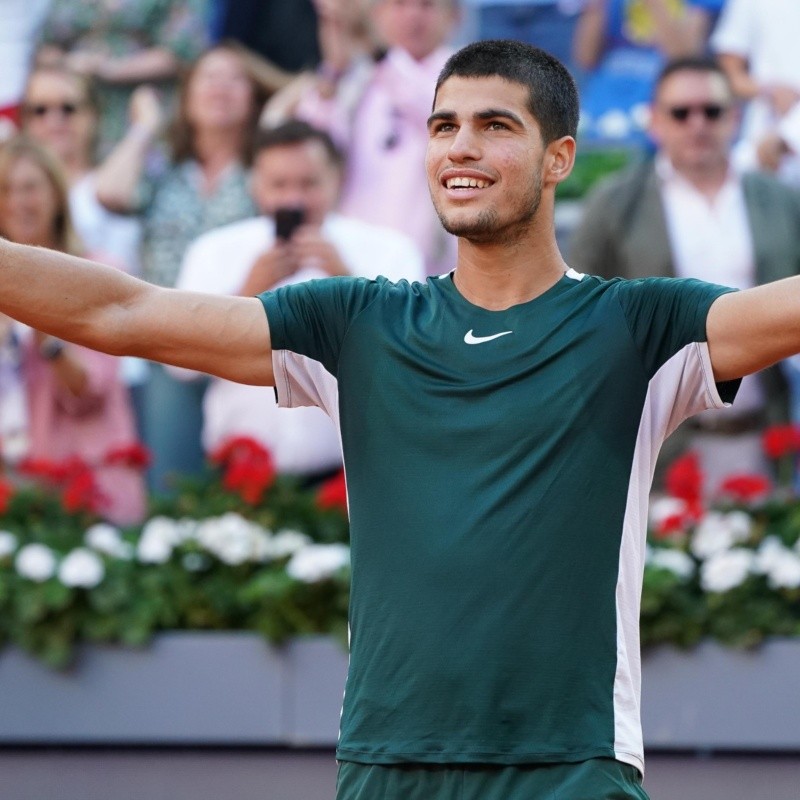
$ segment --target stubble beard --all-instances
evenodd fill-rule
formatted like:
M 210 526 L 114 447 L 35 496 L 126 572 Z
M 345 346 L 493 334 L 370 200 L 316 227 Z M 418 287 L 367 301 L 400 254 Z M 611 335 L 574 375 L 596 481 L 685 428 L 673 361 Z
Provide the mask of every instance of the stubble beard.
M 492 244 L 497 243 L 512 244 L 524 236 L 535 218 L 541 203 L 543 184 L 541 170 L 537 170 L 518 211 L 511 219 L 502 220 L 495 208 L 488 208 L 479 212 L 476 218 L 461 221 L 449 219 L 434 200 L 434 205 L 441 224 L 447 232 L 476 244 Z

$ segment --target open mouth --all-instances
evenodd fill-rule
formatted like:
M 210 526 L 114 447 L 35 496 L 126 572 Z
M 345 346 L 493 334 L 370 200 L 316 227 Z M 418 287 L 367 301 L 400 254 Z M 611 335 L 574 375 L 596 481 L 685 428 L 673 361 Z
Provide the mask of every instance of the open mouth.
M 447 189 L 484 189 L 490 187 L 492 182 L 487 180 L 479 179 L 472 177 L 453 177 L 445 180 L 444 184 Z

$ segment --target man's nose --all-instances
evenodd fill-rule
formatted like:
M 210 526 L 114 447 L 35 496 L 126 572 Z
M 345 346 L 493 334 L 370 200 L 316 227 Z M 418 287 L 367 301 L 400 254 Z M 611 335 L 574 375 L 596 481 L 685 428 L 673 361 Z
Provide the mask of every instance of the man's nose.
M 455 161 L 476 160 L 480 159 L 480 147 L 479 138 L 474 130 L 468 126 L 462 126 L 456 133 L 451 142 L 448 154 L 451 159 Z

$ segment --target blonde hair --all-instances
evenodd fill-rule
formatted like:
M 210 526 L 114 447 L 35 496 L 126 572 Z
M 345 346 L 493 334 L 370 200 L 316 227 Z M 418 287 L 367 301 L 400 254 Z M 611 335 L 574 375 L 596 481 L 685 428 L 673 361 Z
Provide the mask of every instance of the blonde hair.
M 14 137 L 0 147 L 0 186 L 5 185 L 12 167 L 19 161 L 26 159 L 36 164 L 44 173 L 56 196 L 56 214 L 52 224 L 57 250 L 74 255 L 85 255 L 85 249 L 74 228 L 69 207 L 67 179 L 58 159 L 51 151 L 34 141 L 24 133 Z M 6 234 L 0 218 L 0 233 Z

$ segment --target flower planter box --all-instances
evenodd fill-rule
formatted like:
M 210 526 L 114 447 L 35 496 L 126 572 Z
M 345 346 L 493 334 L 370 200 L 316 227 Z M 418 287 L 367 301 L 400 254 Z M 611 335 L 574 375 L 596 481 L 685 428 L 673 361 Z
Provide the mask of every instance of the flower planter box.
M 209 633 L 177 632 L 157 636 L 149 647 L 140 650 L 108 646 L 82 647 L 76 668 L 65 672 L 54 671 L 11 647 L 0 655 L 0 744 L 125 744 L 192 745 L 198 744 L 323 746 L 335 743 L 348 656 L 336 641 L 323 637 L 292 641 L 282 648 L 271 647 L 257 635 L 242 633 Z
M 150 647 L 139 651 L 112 647 L 86 647 L 81 653 L 76 669 L 57 673 L 11 648 L 0 656 L 0 744 L 243 745 L 326 747 L 335 745 L 348 656 L 338 643 L 324 637 L 299 638 L 278 649 L 249 634 L 180 632 L 158 636 Z M 687 653 L 664 647 L 648 653 L 643 662 L 643 723 L 646 746 L 651 750 L 727 750 L 800 751 L 800 640 L 774 639 L 755 652 L 740 652 L 707 642 Z

